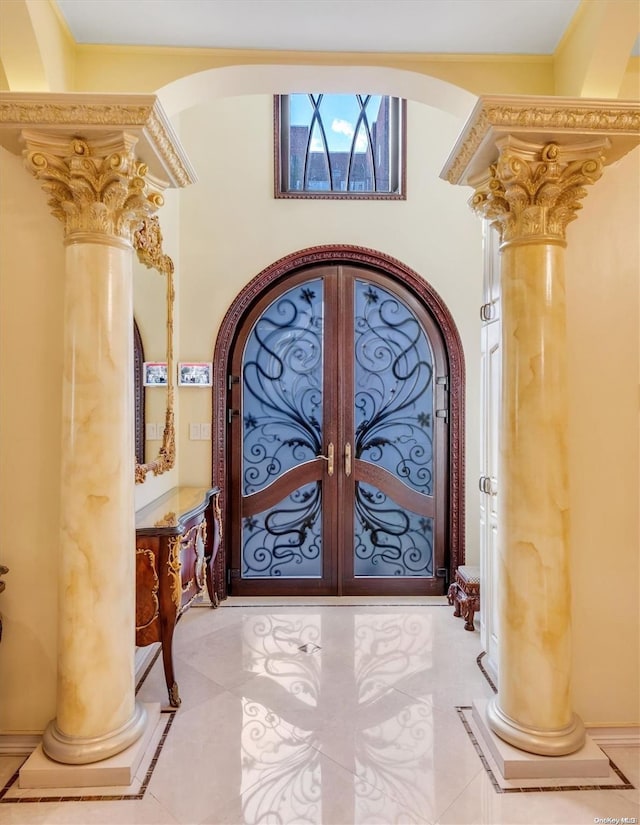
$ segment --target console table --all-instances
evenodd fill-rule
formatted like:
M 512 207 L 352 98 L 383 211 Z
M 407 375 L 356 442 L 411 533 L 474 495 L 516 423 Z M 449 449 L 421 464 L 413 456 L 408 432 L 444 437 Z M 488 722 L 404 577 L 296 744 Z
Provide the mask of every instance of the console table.
M 165 677 L 171 706 L 178 707 L 181 702 L 174 673 L 172 653 L 172 643 L 175 626 L 180 617 L 206 585 L 212 606 L 218 607 L 213 578 L 213 563 L 220 545 L 221 531 L 221 518 L 218 504 L 219 488 L 175 487 L 136 513 L 136 645 L 141 647 L 157 642 L 161 642 Z

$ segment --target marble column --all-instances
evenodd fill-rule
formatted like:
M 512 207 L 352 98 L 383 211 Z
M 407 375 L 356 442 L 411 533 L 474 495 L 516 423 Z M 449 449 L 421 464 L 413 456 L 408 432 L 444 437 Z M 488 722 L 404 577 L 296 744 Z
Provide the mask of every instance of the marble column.
M 571 678 L 571 563 L 567 432 L 568 414 L 564 260 L 567 224 L 577 217 L 580 201 L 601 175 L 605 164 L 621 156 L 638 143 L 638 105 L 624 102 L 500 97 L 480 98 L 442 174 L 448 181 L 473 186 L 472 207 L 497 228 L 501 239 L 502 393 L 501 399 L 498 490 L 498 694 L 485 710 L 488 726 L 499 738 L 524 751 L 546 757 L 574 754 L 585 742 L 584 726 L 572 709 Z
M 545 756 L 573 753 L 584 744 L 585 730 L 571 706 L 571 585 L 569 549 L 570 533 L 567 431 L 568 405 L 564 255 L 566 224 L 575 217 L 581 196 L 601 176 L 606 145 L 601 141 L 582 146 L 528 143 L 511 136 L 497 140 L 499 156 L 473 200 L 474 207 L 498 226 L 501 236 L 502 380 L 499 458 L 498 535 L 499 572 L 498 613 L 500 644 L 498 671 L 499 694 L 487 709 L 489 725 L 496 734 L 514 746 Z
M 158 187 L 150 183 L 146 166 L 135 159 L 135 139 L 121 132 L 92 140 L 69 139 L 25 130 L 25 163 L 49 194 L 53 214 L 63 221 L 66 247 L 62 443 L 57 715 L 43 734 L 43 749 L 47 756 L 61 763 L 84 764 L 102 760 L 121 752 L 139 738 L 145 727 L 145 710 L 135 702 L 134 644 L 135 610 L 133 387 L 133 330 L 132 235 L 142 219 L 163 203 Z

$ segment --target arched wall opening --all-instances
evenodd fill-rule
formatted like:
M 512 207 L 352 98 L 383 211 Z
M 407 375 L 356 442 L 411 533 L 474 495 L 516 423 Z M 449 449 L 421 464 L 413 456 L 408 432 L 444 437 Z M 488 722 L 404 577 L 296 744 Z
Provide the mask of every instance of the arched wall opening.
M 428 105 L 458 117 L 465 121 L 478 98 L 466 90 L 445 81 L 415 72 L 383 67 L 359 66 L 279 65 L 245 65 L 212 69 L 183 77 L 158 89 L 157 94 L 167 114 L 172 117 L 189 108 L 219 97 L 260 94 L 286 94 L 322 88 L 325 93 L 351 93 L 356 89 L 401 97 Z
M 223 317 L 254 277 L 275 262 L 306 248 L 335 245 L 373 249 L 400 262 L 439 294 L 460 334 L 460 355 L 467 350 L 466 396 L 470 410 L 477 406 L 479 375 L 475 359 L 477 310 L 481 291 L 481 234 L 479 221 L 466 208 L 467 193 L 438 179 L 440 171 L 477 97 L 448 83 L 413 72 L 366 66 L 331 67 L 323 66 L 236 66 L 205 71 L 174 82 L 157 91 L 164 108 L 175 120 L 177 131 L 201 181 L 180 193 L 180 240 L 180 275 L 185 278 L 177 293 L 181 304 L 180 349 L 183 359 L 205 359 L 223 334 Z M 248 112 L 249 101 L 263 99 L 259 113 L 261 127 L 250 143 L 241 138 L 239 152 L 257 151 L 272 156 L 272 146 L 265 146 L 272 115 L 271 95 L 321 88 L 329 92 L 348 93 L 364 88 L 404 97 L 427 114 L 411 121 L 415 131 L 410 158 L 420 175 L 413 181 L 408 204 L 391 207 L 387 204 L 365 205 L 364 209 L 371 223 L 368 232 L 357 231 L 352 205 L 314 202 L 297 208 L 293 202 L 275 201 L 264 180 L 253 186 L 242 186 L 244 206 L 225 203 L 225 196 L 239 200 L 227 170 L 213 172 L 213 159 L 223 144 L 208 139 L 228 115 Z M 477 470 L 477 435 L 472 421 L 460 432 L 460 444 L 468 443 L 458 483 L 458 514 L 457 563 L 477 563 L 478 550 L 476 501 L 470 480 Z M 179 446 L 180 484 L 201 484 L 219 478 L 217 441 L 206 445 L 193 444 L 183 431 Z M 201 393 L 186 390 L 179 399 L 181 421 L 205 420 Z M 417 194 L 427 181 L 431 204 Z M 218 157 L 225 157 L 224 149 L 237 150 L 228 140 Z M 215 404 L 224 403 L 214 392 L 214 434 L 216 421 Z M 203 340 L 210 335 L 211 349 L 203 350 Z M 207 326 L 206 337 L 193 331 Z M 469 531 L 461 527 L 466 511 Z M 403 231 L 392 230 L 399 219 Z M 408 243 L 412 246 L 411 254 L 404 254 Z

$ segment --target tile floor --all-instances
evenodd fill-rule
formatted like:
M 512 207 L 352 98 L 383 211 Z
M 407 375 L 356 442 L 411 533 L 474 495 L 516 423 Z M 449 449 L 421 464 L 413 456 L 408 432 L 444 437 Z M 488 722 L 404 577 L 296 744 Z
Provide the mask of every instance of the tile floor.
M 118 825 L 180 823 L 187 825 L 391 825 L 395 823 L 565 824 L 637 823 L 640 816 L 640 748 L 607 748 L 615 767 L 608 780 L 596 780 L 600 788 L 578 789 L 563 779 L 566 790 L 532 789 L 497 782 L 464 720 L 473 699 L 490 699 L 493 691 L 476 663 L 480 650 L 479 632 L 467 633 L 448 607 L 435 600 L 397 600 L 395 605 L 366 600 L 318 600 L 315 604 L 275 600 L 226 602 L 219 610 L 192 608 L 179 623 L 174 643 L 176 669 L 183 703 L 177 714 L 161 714 L 163 731 L 171 723 L 152 770 L 145 768 L 142 798 L 77 801 L 8 801 L 20 791 L 11 780 L 23 758 L 0 758 L 0 787 L 9 786 L 0 802 L 0 823 L 81 825 L 107 823 Z M 140 700 L 167 703 L 161 664 L 158 659 L 139 690 Z

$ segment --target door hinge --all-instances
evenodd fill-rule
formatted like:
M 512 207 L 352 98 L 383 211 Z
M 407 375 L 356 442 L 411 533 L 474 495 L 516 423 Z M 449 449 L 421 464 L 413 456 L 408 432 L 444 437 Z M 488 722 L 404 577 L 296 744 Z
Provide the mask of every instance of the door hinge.
M 234 384 L 239 384 L 240 380 L 239 376 L 231 375 L 232 374 L 228 375 L 228 390 L 231 390 Z
M 443 578 L 445 581 L 445 587 L 449 584 L 449 569 L 442 567 L 436 569 L 436 578 Z
M 232 424 L 232 420 L 235 416 L 239 416 L 239 410 L 229 408 L 228 411 L 228 424 Z
M 448 376 L 438 376 L 436 379 L 436 385 L 441 385 L 444 387 L 445 391 L 448 391 L 449 387 L 449 380 Z
M 448 409 L 438 409 L 440 410 L 436 410 L 435 414 L 437 418 L 443 418 L 445 421 L 445 423 L 448 423 L 449 417 L 449 413 Z
M 235 568 L 227 568 L 227 585 L 231 584 L 232 579 L 240 579 L 240 570 Z

